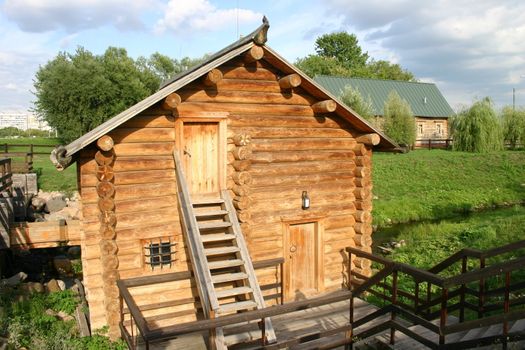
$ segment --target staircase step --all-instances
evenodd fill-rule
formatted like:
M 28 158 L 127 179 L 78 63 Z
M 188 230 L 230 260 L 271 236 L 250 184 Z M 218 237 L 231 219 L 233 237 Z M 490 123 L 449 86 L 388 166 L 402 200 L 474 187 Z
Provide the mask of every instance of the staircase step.
M 210 270 L 216 269 L 234 267 L 241 266 L 245 263 L 242 260 L 238 259 L 234 259 L 230 260 L 225 260 L 208 262 L 208 267 L 209 265 Z
M 257 307 L 257 303 L 253 301 L 243 301 L 239 302 L 231 303 L 220 305 L 219 310 L 221 313 L 226 312 L 230 312 L 251 309 Z
M 227 282 L 238 281 L 243 280 L 248 278 L 248 274 L 241 272 L 237 273 L 229 273 L 216 275 L 212 275 L 212 281 L 214 284 Z
M 201 236 L 202 242 L 214 242 L 230 240 L 236 239 L 234 234 L 228 234 L 221 233 L 217 234 L 209 234 L 203 235 Z
M 202 199 L 193 201 L 191 205 L 195 206 L 209 205 L 218 204 L 216 205 L 224 203 L 224 200 L 221 198 L 212 198 L 208 199 Z
M 231 223 L 229 222 L 199 222 L 198 224 L 199 230 L 209 230 L 213 229 L 226 228 L 231 227 Z
M 525 331 L 525 319 L 521 319 L 514 322 L 510 328 L 509 332 L 514 332 Z
M 245 286 L 246 287 L 240 287 L 216 291 L 216 294 L 217 298 L 222 298 L 251 293 L 253 292 L 253 289 Z
M 223 216 L 227 215 L 228 213 L 228 211 L 222 210 L 208 210 L 210 211 L 205 211 L 195 212 L 195 216 L 198 218 L 210 217 Z
M 237 247 L 233 246 L 229 247 L 211 248 L 204 249 L 205 255 L 208 256 L 220 255 L 224 254 L 233 253 L 239 252 L 241 250 Z

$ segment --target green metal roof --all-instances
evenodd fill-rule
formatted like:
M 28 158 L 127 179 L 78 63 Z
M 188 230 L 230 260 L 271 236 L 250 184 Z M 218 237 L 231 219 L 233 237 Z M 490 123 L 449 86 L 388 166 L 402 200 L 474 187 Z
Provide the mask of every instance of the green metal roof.
M 401 81 L 360 78 L 353 78 L 329 76 L 321 75 L 314 77 L 314 80 L 334 95 L 340 97 L 345 87 L 349 85 L 358 90 L 365 99 L 370 95 L 375 115 L 383 115 L 384 108 L 384 104 L 390 92 L 394 90 L 404 99 L 409 103 L 415 116 L 422 117 L 447 117 L 455 113 L 434 83 L 425 83 Z

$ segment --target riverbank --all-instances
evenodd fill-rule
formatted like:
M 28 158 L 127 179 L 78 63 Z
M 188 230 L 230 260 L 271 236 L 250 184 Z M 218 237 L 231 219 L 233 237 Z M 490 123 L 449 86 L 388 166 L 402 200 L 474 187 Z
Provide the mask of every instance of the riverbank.
M 374 225 L 383 226 L 399 223 L 446 218 L 483 209 L 502 206 L 507 206 L 525 202 L 525 151 L 505 151 L 482 154 L 441 150 L 417 150 L 406 154 L 374 153 L 373 157 L 374 207 L 373 211 Z

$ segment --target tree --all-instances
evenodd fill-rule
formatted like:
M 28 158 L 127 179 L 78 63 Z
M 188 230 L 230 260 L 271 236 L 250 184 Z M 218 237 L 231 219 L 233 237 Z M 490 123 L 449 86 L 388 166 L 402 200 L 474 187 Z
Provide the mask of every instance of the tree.
M 511 148 L 515 148 L 519 144 L 525 143 L 525 109 L 517 109 L 517 110 L 510 106 L 505 106 L 502 111 L 502 120 L 503 134 L 504 140 L 510 144 Z
M 500 124 L 498 120 L 490 98 L 486 97 L 484 99 L 475 102 L 468 108 L 463 109 L 452 121 L 453 149 L 458 151 L 477 152 L 483 153 L 503 149 L 503 135 Z
M 410 106 L 407 101 L 401 98 L 397 92 L 394 90 L 389 93 L 384 105 L 384 132 L 395 141 L 400 144 L 403 144 L 409 146 L 413 145 L 415 141 L 416 135 L 414 116 Z
M 371 59 L 368 63 L 366 67 L 366 71 L 363 76 L 364 77 L 379 79 L 395 80 L 406 81 L 414 81 L 415 79 L 414 74 L 403 68 L 398 64 L 393 64 L 387 61 L 383 60 L 377 60 Z
M 125 49 L 110 47 L 101 55 L 95 55 L 80 46 L 75 53 L 60 52 L 56 57 L 45 65 L 40 67 L 36 74 L 34 83 L 36 99 L 35 110 L 49 125 L 57 130 L 60 137 L 66 142 L 73 140 L 158 90 L 161 82 L 186 69 L 193 65 L 201 62 L 205 58 L 197 59 L 185 58 L 179 61 L 157 53 L 152 54 L 149 58 L 139 57 L 136 61 L 129 57 Z
M 310 55 L 304 58 L 300 59 L 296 61 L 295 65 L 306 74 L 311 77 L 318 75 L 343 76 L 351 76 L 350 71 L 340 65 L 338 61 L 333 58 L 329 58 L 315 55 Z
M 374 114 L 372 102 L 370 96 L 366 99 L 362 96 L 358 89 L 355 89 L 351 86 L 346 86 L 340 97 L 340 100 L 355 111 L 362 117 L 370 122 L 374 122 Z
M 359 69 L 365 66 L 369 56 L 367 52 L 363 52 L 361 47 L 359 46 L 357 37 L 353 34 L 350 34 L 346 32 L 335 32 L 337 33 L 326 34 L 316 39 L 315 51 L 320 57 L 332 58 L 339 62 L 341 66 L 348 70 L 352 70 Z

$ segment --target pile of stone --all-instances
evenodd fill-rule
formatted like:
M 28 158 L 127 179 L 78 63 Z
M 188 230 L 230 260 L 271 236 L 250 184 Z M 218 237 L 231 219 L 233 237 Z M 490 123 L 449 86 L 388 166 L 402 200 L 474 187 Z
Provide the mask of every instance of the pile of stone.
M 27 217 L 28 221 L 42 222 L 45 221 L 53 221 L 79 219 L 80 213 L 80 198 L 78 192 L 74 192 L 71 197 L 67 197 L 64 193 L 58 192 L 49 192 L 39 191 L 37 195 L 33 196 L 31 199 L 30 205 L 27 211 Z

